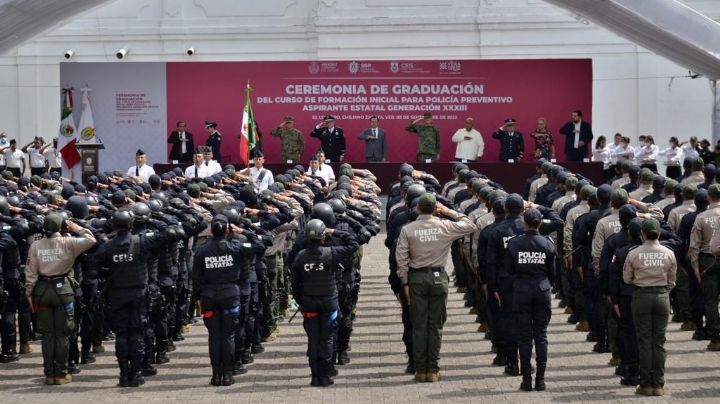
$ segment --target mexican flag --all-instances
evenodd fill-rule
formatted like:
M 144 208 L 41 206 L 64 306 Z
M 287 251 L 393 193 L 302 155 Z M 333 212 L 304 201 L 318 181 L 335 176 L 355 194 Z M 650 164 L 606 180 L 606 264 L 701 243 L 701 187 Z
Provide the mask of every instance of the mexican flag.
M 251 99 L 250 94 L 252 90 L 248 81 L 246 89 L 245 104 L 242 122 L 242 136 L 240 139 L 240 158 L 247 168 L 249 166 L 250 160 L 249 151 L 255 146 L 256 140 L 256 130 L 254 118 L 251 105 Z
M 102 143 L 96 135 L 93 116 L 88 94 L 92 90 L 89 88 L 81 88 L 82 96 L 82 110 L 79 125 L 79 139 L 77 144 L 81 145 L 92 144 L 100 144 Z
M 61 119 L 57 147 L 62 156 L 62 159 L 66 167 L 70 170 L 80 161 L 80 156 L 76 148 L 77 134 L 77 130 L 72 116 L 73 106 L 72 88 L 66 88 L 62 90 Z

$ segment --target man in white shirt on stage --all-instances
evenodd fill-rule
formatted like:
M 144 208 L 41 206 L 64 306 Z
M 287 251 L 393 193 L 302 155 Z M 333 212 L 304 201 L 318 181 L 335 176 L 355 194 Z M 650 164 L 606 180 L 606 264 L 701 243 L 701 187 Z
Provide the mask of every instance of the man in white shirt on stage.
M 138 149 L 135 156 L 136 164 L 128 169 L 126 176 L 135 178 L 142 182 L 147 182 L 151 175 L 156 174 L 153 168 L 146 164 L 146 154 L 142 149 Z
M 213 175 L 222 171 L 222 168 L 218 161 L 213 159 L 214 155 L 212 149 L 209 147 L 204 147 L 204 164 L 208 172 L 207 176 Z
M 25 159 L 24 154 L 21 150 L 17 149 L 16 140 L 11 138 L 7 147 L 0 148 L 0 151 L 4 156 L 6 163 L 6 169 L 12 172 L 14 177 L 20 178 L 24 172 L 26 167 Z
M 329 174 L 332 173 L 332 170 L 324 170 L 326 171 L 321 170 L 321 166 L 319 161 L 317 157 L 313 156 L 309 162 L 309 167 L 306 173 L 312 176 L 322 178 L 325 183 L 324 185 L 327 186 L 330 184 L 330 178 Z
M 484 142 L 481 133 L 473 128 L 474 123 L 473 118 L 466 118 L 464 128 L 457 131 L 452 137 L 452 141 L 457 144 L 456 149 L 455 157 L 457 160 L 470 162 L 480 160 L 484 152 Z
M 262 152 L 258 151 L 254 154 L 253 160 L 254 166 L 248 169 L 250 176 L 254 179 L 255 186 L 258 192 L 268 189 L 269 186 L 274 183 L 274 179 L 273 174 L 270 170 L 263 168 L 264 162 L 264 156 Z
M 50 173 L 55 172 L 62 173 L 62 162 L 63 164 L 62 156 L 60 152 L 57 148 L 58 137 L 54 138 L 53 139 L 52 143 L 48 143 L 43 146 L 40 151 L 45 158 L 48 164 L 49 171 Z
M 333 183 L 335 180 L 335 175 L 333 169 L 330 165 L 325 163 L 325 156 L 324 152 L 320 149 L 315 155 L 319 163 L 319 176 L 323 177 L 326 181 L 328 186 L 332 180 Z
M 41 137 L 36 136 L 33 141 L 24 146 L 21 150 L 28 155 L 31 171 L 30 175 L 41 175 L 47 171 L 45 157 L 42 152 L 44 141 Z
M 206 166 L 203 151 L 205 147 L 199 147 L 195 152 L 194 157 L 193 155 L 194 164 L 186 168 L 185 172 L 185 176 L 189 178 L 204 178 L 211 175 L 208 166 Z

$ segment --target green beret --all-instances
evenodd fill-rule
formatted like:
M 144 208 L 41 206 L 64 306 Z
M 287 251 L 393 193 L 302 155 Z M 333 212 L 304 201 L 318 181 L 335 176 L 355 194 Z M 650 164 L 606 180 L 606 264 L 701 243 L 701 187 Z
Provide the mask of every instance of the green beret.
M 643 182 L 653 182 L 655 175 L 650 169 L 646 168 L 642 168 L 640 172 L 640 180 Z
M 667 195 L 672 195 L 674 194 L 674 190 L 678 183 L 676 180 L 670 179 L 666 179 L 666 181 L 664 187 L 664 193 Z

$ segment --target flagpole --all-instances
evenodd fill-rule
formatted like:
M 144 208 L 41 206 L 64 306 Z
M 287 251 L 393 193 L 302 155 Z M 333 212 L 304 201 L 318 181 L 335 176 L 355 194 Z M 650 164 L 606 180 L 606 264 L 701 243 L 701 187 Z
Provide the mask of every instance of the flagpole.
M 250 167 L 250 161 L 251 153 L 249 140 L 250 138 L 250 134 L 254 133 L 254 118 L 251 123 L 249 118 L 248 120 L 248 132 L 247 147 L 247 156 L 246 156 L 248 168 Z M 250 108 L 250 95 L 253 90 L 250 86 L 249 79 L 247 82 L 245 93 L 246 91 L 246 108 Z M 247 111 L 248 114 L 251 111 Z

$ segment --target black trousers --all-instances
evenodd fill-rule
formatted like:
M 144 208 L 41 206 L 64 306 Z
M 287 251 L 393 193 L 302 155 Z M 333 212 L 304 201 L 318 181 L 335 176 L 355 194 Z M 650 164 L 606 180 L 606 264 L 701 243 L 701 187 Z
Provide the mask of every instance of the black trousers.
M 40 176 L 45 173 L 49 171 L 48 170 L 46 167 L 31 167 L 31 175 L 36 175 Z
M 143 337 L 145 325 L 147 320 L 145 292 L 145 288 L 122 288 L 120 289 L 111 289 L 108 294 L 108 300 L 110 308 L 110 318 L 112 322 L 112 327 L 116 335 L 115 345 L 116 347 L 116 356 L 119 362 L 130 362 L 134 368 L 139 368 L 145 352 L 145 346 Z
M 618 302 L 620 313 L 620 317 L 618 320 L 618 347 L 621 360 L 623 365 L 637 365 L 639 362 L 639 353 L 632 312 L 632 296 L 621 296 Z
M 509 365 L 517 365 L 518 357 L 518 347 L 516 329 L 516 315 L 514 297 L 513 279 L 510 276 L 497 278 L 498 290 L 501 299 L 501 304 L 499 310 L 499 317 L 496 328 L 498 350 L 502 349 L 506 354 Z
M 667 166 L 666 169 L 666 177 L 672 179 L 676 179 L 682 175 L 682 167 L 678 165 L 674 166 Z
M 529 370 L 534 341 L 536 353 L 536 363 L 541 364 L 546 364 L 548 347 L 547 334 L 547 329 L 551 316 L 551 289 L 550 282 L 546 279 L 519 279 L 514 282 L 514 297 L 517 310 L 517 332 L 521 367 Z
M 213 367 L 221 367 L 224 371 L 231 370 L 235 362 L 235 336 L 238 318 L 240 311 L 240 292 L 236 285 L 231 285 L 236 292 L 232 294 L 228 293 L 228 285 L 222 285 L 217 287 L 215 292 L 208 294 L 207 290 L 213 287 L 204 287 L 201 300 L 203 321 L 208 331 L 208 339 L 210 362 Z
M 23 175 L 22 174 L 21 168 L 16 168 L 8 167 L 5 169 L 13 173 L 13 176 L 19 178 Z
M 2 313 L 0 313 L 0 332 L 2 353 L 16 353 L 17 351 L 16 313 L 18 309 L 21 298 L 20 293 L 20 284 L 18 279 L 5 279 L 3 287 L 8 294 L 6 305 Z
M 307 354 L 312 375 L 315 377 L 329 377 L 329 373 L 332 367 L 333 341 L 333 335 L 337 324 L 336 320 L 338 312 L 338 296 L 301 296 L 301 303 L 304 319 L 303 325 L 308 337 L 308 343 Z

